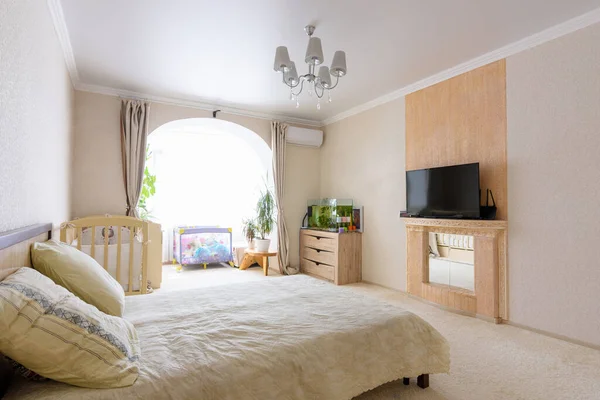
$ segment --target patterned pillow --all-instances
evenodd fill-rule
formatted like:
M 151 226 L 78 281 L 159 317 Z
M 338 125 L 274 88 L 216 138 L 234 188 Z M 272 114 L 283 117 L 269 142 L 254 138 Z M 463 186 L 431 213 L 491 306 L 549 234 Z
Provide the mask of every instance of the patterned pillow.
M 97 388 L 108 388 L 130 386 L 135 382 L 138 376 L 140 351 L 138 337 L 133 325 L 124 319 L 104 314 L 95 307 L 85 302 L 34 269 L 23 267 L 0 282 L 0 352 L 33 372 L 50 379 L 82 387 Z

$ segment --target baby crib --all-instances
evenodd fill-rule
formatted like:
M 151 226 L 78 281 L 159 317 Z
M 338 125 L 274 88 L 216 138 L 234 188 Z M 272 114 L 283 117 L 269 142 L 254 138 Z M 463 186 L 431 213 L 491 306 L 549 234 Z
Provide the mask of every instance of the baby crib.
M 149 288 L 159 288 L 162 278 L 162 237 L 159 225 L 132 217 L 104 215 L 106 216 L 92 216 L 73 220 L 62 224 L 60 238 L 61 242 L 69 244 L 91 256 L 121 284 L 126 295 L 145 294 L 149 292 Z

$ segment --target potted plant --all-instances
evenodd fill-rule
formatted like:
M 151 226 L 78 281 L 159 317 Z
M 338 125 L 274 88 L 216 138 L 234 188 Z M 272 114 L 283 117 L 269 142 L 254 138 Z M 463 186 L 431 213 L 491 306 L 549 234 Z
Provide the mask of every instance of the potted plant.
M 257 205 L 257 215 L 255 220 L 258 236 L 254 241 L 257 251 L 262 252 L 268 252 L 271 240 L 266 237 L 272 232 L 275 222 L 275 202 L 271 192 L 267 187 L 265 190 L 261 192 Z
M 252 219 L 244 219 L 242 223 L 243 231 L 243 233 L 248 243 L 248 249 L 253 250 L 255 245 L 254 240 L 256 238 L 257 234 L 257 229 L 256 222 Z

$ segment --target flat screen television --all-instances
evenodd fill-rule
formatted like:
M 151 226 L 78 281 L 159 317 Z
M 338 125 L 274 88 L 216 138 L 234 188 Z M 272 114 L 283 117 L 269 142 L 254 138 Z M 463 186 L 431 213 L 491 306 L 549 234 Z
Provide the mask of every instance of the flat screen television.
M 479 163 L 458 165 L 410 171 L 406 171 L 407 212 L 413 216 L 437 218 L 455 218 L 476 219 L 480 218 L 480 195 L 479 172 Z

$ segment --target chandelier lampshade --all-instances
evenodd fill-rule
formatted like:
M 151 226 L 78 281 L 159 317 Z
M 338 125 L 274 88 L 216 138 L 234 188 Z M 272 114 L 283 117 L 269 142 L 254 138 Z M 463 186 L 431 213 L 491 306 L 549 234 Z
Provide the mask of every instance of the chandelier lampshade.
M 335 51 L 333 59 L 331 66 L 331 75 L 338 77 L 343 77 L 347 73 L 346 60 L 346 56 L 344 51 Z
M 335 51 L 330 68 L 322 64 L 325 62 L 320 38 L 312 36 L 316 27 L 312 25 L 306 25 L 305 31 L 309 38 L 304 60 L 308 67 L 308 73 L 299 76 L 294 62 L 290 59 L 287 47 L 283 46 L 277 46 L 273 68 L 277 72 L 282 72 L 282 81 L 290 90 L 289 98 L 296 102 L 296 108 L 300 105 L 298 97 L 306 85 L 309 96 L 316 95 L 317 99 L 317 109 L 320 110 L 321 106 L 320 100 L 324 96 L 326 90 L 328 95 L 327 101 L 331 103 L 331 90 L 336 88 L 341 77 L 345 76 L 347 72 L 346 59 L 346 55 L 344 51 Z M 335 77 L 335 83 L 332 82 L 332 76 Z M 317 75 L 317 66 L 320 66 Z
M 295 62 L 291 62 L 291 66 L 289 70 L 286 72 L 284 72 L 284 78 L 286 82 L 292 85 L 293 85 L 297 84 L 299 79 L 295 64 Z
M 284 72 L 288 71 L 291 67 L 291 62 L 288 51 L 287 47 L 283 46 L 279 46 L 276 50 L 274 65 L 274 70 L 277 72 Z
M 320 65 L 324 60 L 321 42 L 320 38 L 314 37 L 310 37 L 305 57 L 305 63 L 312 65 Z
M 330 88 L 331 86 L 331 77 L 329 69 L 327 66 L 320 66 L 319 71 L 318 78 L 321 85 L 326 89 Z

